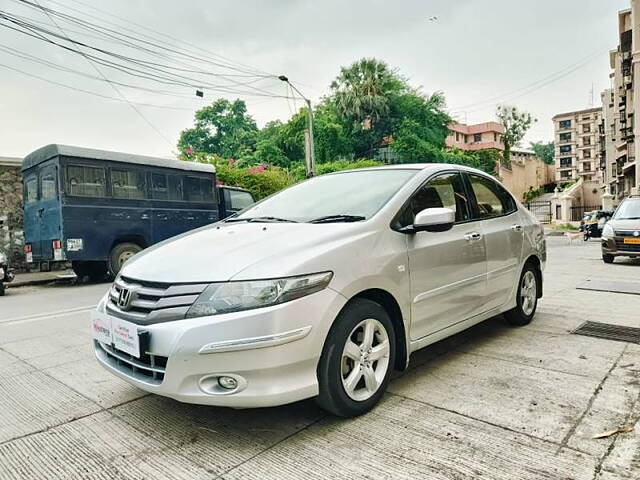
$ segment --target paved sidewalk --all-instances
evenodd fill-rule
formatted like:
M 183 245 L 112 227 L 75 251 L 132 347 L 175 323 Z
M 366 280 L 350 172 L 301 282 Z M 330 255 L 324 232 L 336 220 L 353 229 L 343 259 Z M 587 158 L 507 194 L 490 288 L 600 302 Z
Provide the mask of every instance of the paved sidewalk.
M 640 283 L 640 263 L 617 259 L 613 266 L 602 263 L 598 241 L 568 243 L 564 238 L 548 237 L 549 260 L 545 278 L 545 294 L 533 323 L 523 328 L 507 327 L 500 316 L 414 354 L 408 371 L 395 375 L 381 404 L 368 414 L 352 420 L 337 419 L 318 409 L 311 400 L 269 409 L 236 410 L 183 404 L 137 390 L 100 368 L 92 354 L 87 311 L 77 311 L 103 295 L 106 285 L 47 287 L 13 294 L 4 299 L 19 305 L 22 297 L 39 305 L 61 297 L 56 317 L 44 317 L 39 309 L 31 318 L 11 317 L 0 324 L 0 480 L 65 478 L 128 479 L 254 479 L 341 478 L 468 480 L 639 480 L 640 468 L 640 345 L 575 335 L 569 332 L 587 320 L 640 327 L 640 296 L 575 289 L 589 278 Z M 593 436 L 622 427 L 634 430 L 597 439 Z

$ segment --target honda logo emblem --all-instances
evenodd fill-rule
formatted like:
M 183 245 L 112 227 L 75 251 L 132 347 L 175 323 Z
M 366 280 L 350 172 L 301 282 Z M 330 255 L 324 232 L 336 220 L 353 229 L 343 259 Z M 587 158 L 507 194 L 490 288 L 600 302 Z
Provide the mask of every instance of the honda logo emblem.
M 132 297 L 132 290 L 124 288 L 122 288 L 119 293 L 117 305 L 121 310 L 129 310 L 130 304 Z

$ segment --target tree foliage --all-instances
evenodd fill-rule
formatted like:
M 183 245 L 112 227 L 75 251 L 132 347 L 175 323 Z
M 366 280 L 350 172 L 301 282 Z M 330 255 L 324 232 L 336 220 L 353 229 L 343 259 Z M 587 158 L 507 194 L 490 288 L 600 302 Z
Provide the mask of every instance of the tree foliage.
M 219 155 L 226 158 L 240 156 L 255 149 L 258 131 L 255 121 L 248 115 L 245 102 L 239 99 L 232 102 L 225 99 L 218 99 L 212 105 L 202 108 L 195 113 L 195 123 L 194 127 L 182 131 L 178 143 L 179 151 L 188 151 L 204 152 Z
M 510 155 L 512 147 L 516 145 L 522 140 L 532 124 L 537 121 L 530 113 L 521 111 L 515 105 L 499 105 L 496 109 L 496 116 L 505 129 L 503 136 L 504 150 L 503 160 L 505 165 L 510 165 Z
M 530 142 L 531 149 L 535 152 L 536 156 L 548 164 L 553 164 L 554 162 L 555 149 L 554 142 L 553 141 L 549 142 Z

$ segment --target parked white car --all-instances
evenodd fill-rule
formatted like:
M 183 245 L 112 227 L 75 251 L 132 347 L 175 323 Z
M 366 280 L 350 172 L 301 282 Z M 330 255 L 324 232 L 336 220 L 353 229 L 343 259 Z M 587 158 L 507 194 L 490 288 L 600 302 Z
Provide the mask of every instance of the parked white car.
M 422 164 L 391 166 L 334 173 L 310 179 L 274 195 L 224 221 L 170 239 L 136 255 L 125 266 L 93 314 L 94 347 L 98 361 L 111 372 L 139 388 L 184 402 L 242 408 L 281 405 L 314 396 L 324 409 L 341 416 L 355 416 L 370 410 L 384 394 L 392 369 L 405 369 L 411 353 L 502 312 L 509 323 L 523 326 L 531 321 L 542 293 L 542 273 L 547 255 L 542 226 L 499 183 L 483 172 L 456 165 Z

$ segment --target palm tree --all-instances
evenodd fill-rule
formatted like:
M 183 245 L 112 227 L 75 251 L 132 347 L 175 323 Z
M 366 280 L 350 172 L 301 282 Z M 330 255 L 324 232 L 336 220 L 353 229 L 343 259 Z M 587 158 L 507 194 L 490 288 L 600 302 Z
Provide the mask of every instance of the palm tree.
M 405 93 L 408 89 L 406 81 L 402 78 L 384 62 L 374 59 L 364 58 L 347 67 L 342 67 L 340 75 L 332 82 L 331 87 L 333 100 L 338 111 L 345 118 L 362 125 L 364 129 L 369 129 L 389 114 L 389 100 L 391 95 Z

